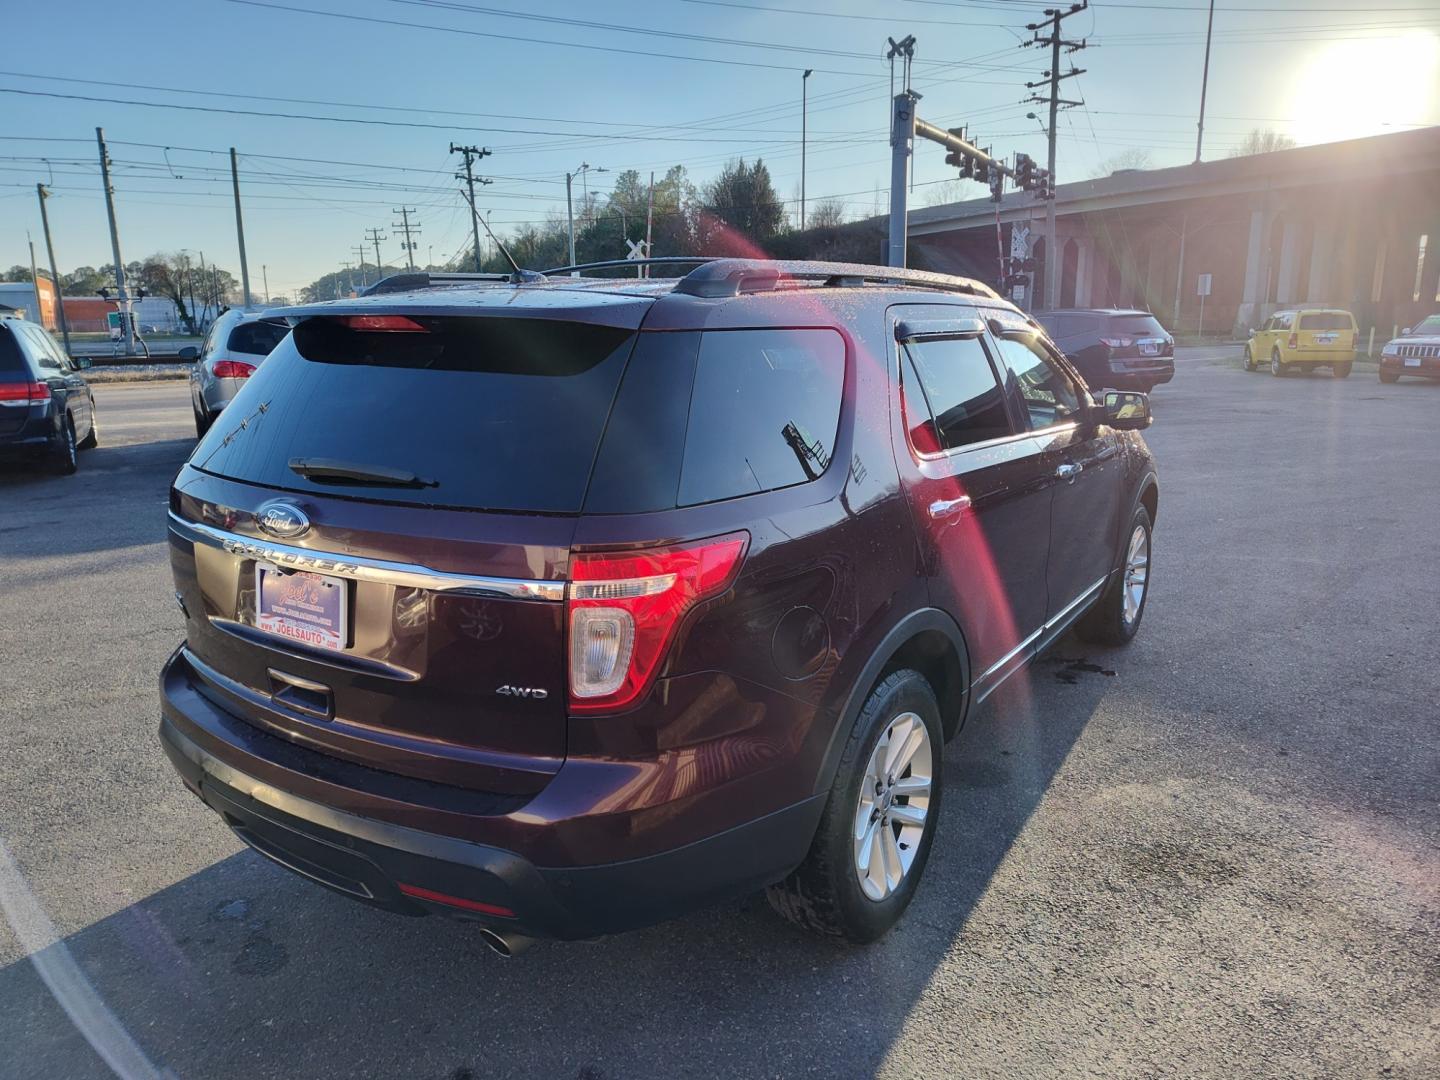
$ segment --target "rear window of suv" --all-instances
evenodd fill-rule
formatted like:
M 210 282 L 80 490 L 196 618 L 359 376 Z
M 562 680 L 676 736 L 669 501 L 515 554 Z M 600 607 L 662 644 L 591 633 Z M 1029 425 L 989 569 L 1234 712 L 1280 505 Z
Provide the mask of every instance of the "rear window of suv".
M 15 336 L 14 326 L 0 325 L 0 373 L 25 375 L 29 375 L 29 366 Z
M 1312 331 L 1352 330 L 1353 326 L 1352 318 L 1347 314 L 1341 313 L 1318 313 L 1301 315 L 1297 329 Z
M 289 332 L 288 324 L 259 321 L 252 321 L 239 324 L 230 333 L 227 344 L 229 351 L 266 356 L 280 343 Z
M 1134 337 L 1154 337 L 1163 338 L 1167 336 L 1165 330 L 1153 316 L 1145 314 L 1134 314 L 1132 315 L 1118 315 L 1110 316 L 1107 321 L 1108 332 L 1113 334 Z
M 629 329 L 565 321 L 511 317 L 416 317 L 421 331 L 353 330 L 336 319 L 316 318 L 302 323 L 271 354 L 195 450 L 191 464 L 215 475 L 291 491 L 477 510 L 570 513 L 580 510 L 596 451 L 635 336 Z M 413 473 L 423 486 L 357 486 L 303 477 L 290 468 L 292 459 L 317 458 Z

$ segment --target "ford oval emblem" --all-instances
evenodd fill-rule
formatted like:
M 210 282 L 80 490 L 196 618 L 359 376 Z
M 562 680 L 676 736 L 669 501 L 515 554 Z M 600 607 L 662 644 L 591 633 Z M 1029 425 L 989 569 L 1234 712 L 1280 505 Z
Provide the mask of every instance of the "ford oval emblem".
M 284 502 L 267 504 L 256 513 L 257 523 L 261 530 L 275 537 L 284 538 L 298 537 L 309 530 L 310 522 L 306 514 L 294 505 Z

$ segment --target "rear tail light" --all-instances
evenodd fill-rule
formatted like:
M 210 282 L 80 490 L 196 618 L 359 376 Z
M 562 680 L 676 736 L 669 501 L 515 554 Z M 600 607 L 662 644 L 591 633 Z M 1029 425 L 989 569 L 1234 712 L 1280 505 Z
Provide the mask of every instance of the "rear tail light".
M 352 315 L 339 317 L 334 320 L 352 330 L 375 332 L 397 332 L 428 333 L 427 328 L 414 320 L 403 315 Z
M 213 372 L 216 378 L 226 378 L 245 379 L 250 377 L 256 369 L 254 365 L 242 361 L 222 360 L 213 364 Z
M 31 405 L 47 403 L 51 398 L 51 389 L 47 382 L 29 381 L 21 383 L 8 383 L 0 384 L 0 402 Z
M 1298 348 L 1299 341 L 1297 332 L 1292 332 L 1288 338 L 1287 344 L 1289 348 L 1294 349 Z
M 734 581 L 749 542 L 749 534 L 741 532 L 686 545 L 637 551 L 577 554 L 572 561 L 568 598 L 570 681 L 570 709 L 575 712 L 612 711 L 630 705 L 642 696 L 658 669 L 683 617 L 700 602 L 724 592 Z
M 1134 339 L 1127 337 L 1102 337 L 1100 340 L 1111 349 L 1128 347 L 1134 344 Z

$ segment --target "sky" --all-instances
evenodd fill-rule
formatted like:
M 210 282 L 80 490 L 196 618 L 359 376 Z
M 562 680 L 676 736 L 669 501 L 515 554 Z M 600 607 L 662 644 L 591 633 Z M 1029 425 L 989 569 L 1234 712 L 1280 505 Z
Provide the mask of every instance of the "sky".
M 658 172 L 678 163 L 701 185 L 731 159 L 763 157 L 793 216 L 800 196 L 802 71 L 809 67 L 806 193 L 810 202 L 840 198 L 852 218 L 884 209 L 889 176 L 887 37 L 916 36 L 912 81 L 921 118 L 945 127 L 962 125 L 1002 157 L 1020 150 L 1044 161 L 1046 139 L 1025 98 L 1049 66 L 1047 51 L 1024 45 L 1045 4 L 995 0 L 535 0 L 156 0 L 118 7 L 108 0 L 7 5 L 5 58 L 0 77 L 0 269 L 29 262 L 28 238 L 45 264 L 35 183 L 51 185 L 50 214 L 60 271 L 112 262 L 93 129 L 106 131 L 124 260 L 187 248 L 239 275 L 228 149 L 237 149 L 253 292 L 283 297 L 349 261 L 375 227 L 385 263 L 401 264 L 397 208 L 415 209 L 417 262 L 447 261 L 469 241 L 468 209 L 458 192 L 451 142 L 489 147 L 476 199 L 499 234 L 565 209 L 565 174 L 588 162 L 587 190 L 603 193 L 620 169 Z M 1426 0 L 1217 0 L 1203 148 L 1207 158 L 1223 157 L 1253 128 L 1270 128 L 1306 145 L 1440 124 L 1440 7 Z M 1207 18 L 1207 0 L 1112 0 L 1064 20 L 1065 35 L 1090 45 L 1063 60 L 1086 70 L 1063 83 L 1064 96 L 1083 102 L 1060 117 L 1057 180 L 1086 179 L 1127 151 L 1146 151 L 1155 167 L 1193 161 Z M 919 142 L 915 159 L 913 205 L 985 194 L 981 186 L 955 180 L 941 147 Z

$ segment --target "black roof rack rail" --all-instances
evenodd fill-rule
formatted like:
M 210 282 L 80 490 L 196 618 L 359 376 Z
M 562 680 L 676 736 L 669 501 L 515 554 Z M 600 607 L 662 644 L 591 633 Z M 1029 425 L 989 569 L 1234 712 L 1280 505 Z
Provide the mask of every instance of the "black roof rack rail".
M 511 275 L 506 273 L 452 272 L 437 272 L 419 271 L 391 275 L 361 290 L 359 295 L 366 296 L 428 288 L 486 282 L 511 282 Z
M 905 268 L 882 267 L 865 264 L 794 260 L 715 259 L 698 266 L 676 285 L 675 292 L 706 298 L 734 297 L 743 293 L 772 291 L 783 281 L 817 281 L 829 287 L 853 286 L 871 282 L 921 286 L 944 291 L 998 299 L 998 294 L 984 283 L 971 279 Z
M 674 256 L 637 259 L 610 260 L 562 266 L 548 269 L 542 272 L 546 275 L 555 275 L 599 269 L 628 268 L 670 264 L 693 265 L 716 261 L 719 257 L 693 256 Z

